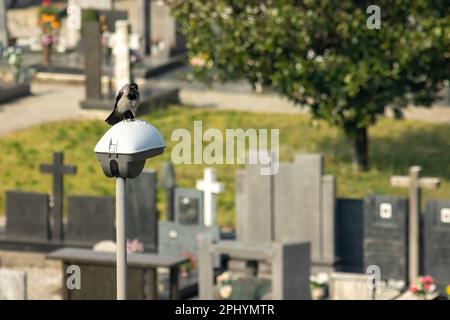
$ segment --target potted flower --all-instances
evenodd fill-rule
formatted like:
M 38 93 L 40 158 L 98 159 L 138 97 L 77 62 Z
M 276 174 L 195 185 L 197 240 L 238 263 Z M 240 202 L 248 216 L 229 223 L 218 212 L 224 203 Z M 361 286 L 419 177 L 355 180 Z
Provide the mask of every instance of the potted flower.
M 216 276 L 216 281 L 218 288 L 218 293 L 221 299 L 228 299 L 231 297 L 232 291 L 232 280 L 231 273 L 227 271 L 220 274 Z
M 189 278 L 193 270 L 195 269 L 196 265 L 196 260 L 194 254 L 191 252 L 183 252 L 181 255 L 184 257 L 188 258 L 188 261 L 184 263 L 180 266 L 180 274 L 182 278 Z
M 44 65 L 48 66 L 51 61 L 51 53 L 53 44 L 56 42 L 58 32 L 61 27 L 61 21 L 58 8 L 56 6 L 52 5 L 50 0 L 43 0 L 38 12 L 38 23 L 41 29 L 41 43 L 43 47 L 44 61 Z
M 421 299 L 425 300 L 428 294 L 433 293 L 436 289 L 433 278 L 431 276 L 427 275 L 422 277 L 421 277 L 414 283 L 410 285 L 409 290 L 411 292 Z
M 20 82 L 19 79 L 20 72 L 22 60 L 22 50 L 19 48 L 13 47 L 9 47 L 3 52 L 3 56 L 6 58 L 9 65 L 11 67 L 15 82 L 18 83 Z
M 328 274 L 324 272 L 320 273 L 316 274 L 318 275 L 311 275 L 310 278 L 311 295 L 313 300 L 320 300 L 324 299 L 327 295 L 329 278 Z

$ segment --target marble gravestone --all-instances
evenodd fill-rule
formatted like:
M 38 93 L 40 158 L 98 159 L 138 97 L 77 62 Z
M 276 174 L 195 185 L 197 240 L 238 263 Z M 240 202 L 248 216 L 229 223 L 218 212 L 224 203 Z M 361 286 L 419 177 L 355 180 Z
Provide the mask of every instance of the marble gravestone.
M 450 284 L 450 201 L 433 200 L 428 202 L 426 212 L 423 218 L 423 254 L 421 258 L 423 270 L 423 274 L 431 275 L 434 279 L 438 289 L 442 292 L 445 292 L 446 285 Z
M 91 246 L 100 241 L 107 240 L 114 240 L 114 199 L 111 197 L 85 196 L 68 196 L 68 215 L 67 230 L 65 238 L 65 242 L 69 244 Z
M 50 213 L 49 200 L 49 195 L 45 194 L 29 192 L 13 191 L 6 191 L 6 237 L 12 240 L 46 242 L 51 238 L 50 232 L 49 217 Z
M 85 71 L 86 81 L 85 85 L 86 95 L 85 101 L 81 102 L 83 107 L 91 101 L 100 101 L 102 98 L 101 79 L 102 75 L 102 55 L 100 27 L 98 22 L 89 22 L 84 25 L 85 31 L 83 38 L 85 61 Z
M 132 179 L 128 179 L 126 188 L 127 188 L 126 208 L 127 216 L 126 230 L 127 238 L 132 239 L 137 239 L 143 243 L 145 252 L 157 252 L 157 220 L 158 222 L 156 203 L 157 179 L 156 171 L 152 170 L 145 170 L 136 178 Z
M 27 300 L 27 273 L 23 271 L 12 270 L 8 269 L 0 269 L 0 300 Z
M 380 269 L 381 280 L 389 282 L 393 281 L 402 282 L 406 285 L 408 278 L 408 199 L 394 196 L 381 196 L 373 195 L 365 197 L 364 212 L 364 269 L 372 265 L 377 265 Z
M 175 189 L 174 203 L 175 215 L 175 221 L 180 224 L 187 225 L 203 225 L 203 192 L 195 189 L 182 188 L 180 187 Z

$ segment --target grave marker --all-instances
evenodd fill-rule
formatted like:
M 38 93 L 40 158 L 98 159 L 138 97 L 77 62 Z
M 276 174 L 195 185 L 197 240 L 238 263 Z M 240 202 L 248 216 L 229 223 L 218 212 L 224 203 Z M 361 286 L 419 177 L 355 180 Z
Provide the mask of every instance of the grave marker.
M 204 203 L 203 222 L 205 226 L 210 226 L 216 223 L 216 197 L 215 195 L 224 191 L 224 187 L 223 183 L 217 182 L 216 177 L 216 171 L 212 168 L 204 168 L 204 176 L 203 180 L 197 180 L 196 187 L 199 190 L 203 191 L 204 199 Z
M 409 176 L 392 176 L 390 181 L 392 186 L 399 187 L 409 187 L 409 266 L 409 283 L 413 283 L 419 276 L 420 272 L 420 260 L 419 251 L 421 239 L 420 238 L 420 210 L 421 206 L 420 202 L 421 198 L 421 188 L 438 188 L 440 183 L 439 178 L 432 178 L 420 177 L 421 167 L 419 166 L 414 166 L 409 168 Z
M 1 49 L 4 49 L 8 47 L 8 40 L 7 19 L 7 14 L 6 1 L 0 1 L 0 54 L 2 51 Z
M 203 225 L 203 192 L 198 190 L 185 188 L 176 188 L 175 193 L 175 221 L 180 224 L 187 225 Z
M 92 246 L 96 243 L 103 240 L 114 240 L 114 199 L 111 197 L 85 196 L 68 196 L 68 212 L 67 235 L 66 233 L 65 241 L 74 245 L 79 244 Z
M 176 180 L 175 171 L 173 165 L 170 161 L 164 162 L 162 177 L 161 182 L 161 186 L 166 192 L 166 217 L 168 221 L 173 221 L 175 216 L 174 209 L 174 204 L 176 184 Z
M 127 181 L 127 197 L 126 201 L 127 205 L 126 211 L 127 215 L 126 234 L 129 239 L 137 239 L 143 243 L 145 252 L 156 252 L 157 248 L 157 221 L 156 194 L 157 178 L 155 170 L 144 170 L 138 177 Z
M 428 202 L 426 212 L 424 216 L 423 235 L 423 253 L 422 257 L 423 274 L 431 275 L 435 280 L 436 285 L 441 292 L 444 292 L 445 288 L 450 282 L 450 214 L 450 201 L 435 200 Z
M 114 45 L 113 52 L 115 59 L 115 87 L 117 92 L 121 87 L 131 81 L 130 53 L 129 50 L 130 50 L 129 43 L 130 39 L 129 37 L 130 25 L 128 21 L 118 20 L 115 25 Z
M 27 300 L 27 276 L 26 272 L 22 271 L 13 270 L 5 269 L 0 269 L 0 300 Z
M 54 221 L 54 236 L 52 235 L 53 239 L 63 240 L 63 206 L 64 186 L 63 179 L 64 175 L 69 174 L 71 175 L 76 174 L 76 166 L 64 166 L 64 154 L 61 152 L 53 152 L 53 164 L 41 164 L 40 169 L 41 173 L 45 173 L 52 174 L 53 178 L 53 195 L 54 205 L 52 209 L 52 213 Z
M 150 55 L 151 51 L 151 1 L 145 0 L 137 0 L 137 6 L 139 14 L 138 15 L 137 28 L 137 32 L 140 36 L 140 43 L 141 41 L 140 49 L 142 56 Z
M 86 97 L 85 101 L 93 100 L 94 101 L 102 99 L 101 81 L 102 73 L 102 59 L 101 36 L 99 22 L 89 22 L 85 24 L 83 37 L 85 62 L 85 71 L 86 81 L 85 85 L 86 93 Z
M 408 204 L 407 199 L 393 196 L 380 196 L 372 195 L 365 198 L 364 207 L 364 271 L 370 266 L 375 265 L 379 267 L 380 271 L 381 280 L 388 281 L 402 281 L 404 285 L 408 280 Z M 389 208 L 389 214 L 386 214 L 386 208 Z
M 14 191 L 6 191 L 6 214 L 7 218 L 6 223 L 6 237 L 10 239 L 47 242 L 50 237 L 49 215 L 50 211 L 49 204 L 49 196 L 45 194 L 28 192 Z

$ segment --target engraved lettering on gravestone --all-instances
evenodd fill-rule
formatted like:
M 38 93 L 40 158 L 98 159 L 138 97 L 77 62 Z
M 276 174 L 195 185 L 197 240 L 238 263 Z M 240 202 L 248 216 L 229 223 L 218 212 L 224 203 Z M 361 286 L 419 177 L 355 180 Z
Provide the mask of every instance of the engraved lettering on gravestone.
M 379 213 L 381 218 L 386 219 L 391 219 L 392 217 L 392 205 L 389 203 L 381 203 L 380 206 L 380 211 Z
M 371 15 L 367 18 L 366 24 L 368 29 L 380 29 L 381 27 L 381 10 L 379 6 L 375 5 L 371 5 L 367 7 L 366 13 Z
M 375 265 L 369 265 L 366 270 L 366 273 L 370 275 L 367 281 L 367 285 L 370 290 L 373 290 L 380 287 L 381 271 L 379 266 Z
M 440 214 L 440 216 L 441 222 L 446 223 L 450 223 L 450 208 L 442 208 Z
M 70 265 L 69 267 L 68 265 L 66 272 L 68 275 L 66 283 L 67 288 L 70 290 L 80 290 L 81 288 L 81 271 L 79 266 L 75 265 Z

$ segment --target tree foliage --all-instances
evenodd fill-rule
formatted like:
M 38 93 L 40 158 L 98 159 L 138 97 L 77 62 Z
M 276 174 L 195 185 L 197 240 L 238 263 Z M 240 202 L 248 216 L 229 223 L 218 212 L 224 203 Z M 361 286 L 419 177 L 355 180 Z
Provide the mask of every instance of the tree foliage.
M 167 2 L 185 34 L 191 58 L 203 58 L 205 63 L 196 63 L 195 74 L 206 82 L 244 78 L 255 86 L 267 87 L 301 105 L 308 105 L 313 115 L 340 127 L 350 136 L 376 122 L 377 118 L 383 114 L 386 106 L 391 106 L 396 116 L 402 117 L 401 109 L 411 102 L 428 106 L 436 99 L 450 73 L 450 0 L 385 0 L 375 1 L 381 10 L 381 29 L 369 29 L 366 21 L 371 15 L 365 11 L 374 1 L 343 0 L 339 1 L 325 0 L 265 0 L 261 1 L 243 0 L 172 0 Z

